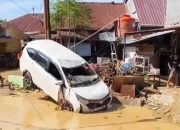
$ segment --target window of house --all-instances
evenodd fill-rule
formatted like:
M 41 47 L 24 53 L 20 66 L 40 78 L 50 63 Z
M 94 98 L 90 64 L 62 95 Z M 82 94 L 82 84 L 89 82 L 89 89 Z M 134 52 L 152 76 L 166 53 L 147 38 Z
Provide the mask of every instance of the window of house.
M 33 60 L 35 56 L 37 51 L 36 50 L 31 48 L 27 48 L 28 55 L 29 55 Z
M 50 62 L 48 70 L 48 72 L 58 80 L 62 80 L 62 78 L 57 68 L 54 64 Z
M 46 68 L 48 62 L 48 58 L 42 54 L 40 53 L 38 53 L 35 59 L 38 64 L 44 68 Z

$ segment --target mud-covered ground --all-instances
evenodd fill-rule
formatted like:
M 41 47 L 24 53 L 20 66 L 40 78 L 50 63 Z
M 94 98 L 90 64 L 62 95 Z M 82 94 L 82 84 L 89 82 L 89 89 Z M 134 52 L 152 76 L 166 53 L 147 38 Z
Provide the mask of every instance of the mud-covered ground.
M 107 111 L 103 111 L 96 113 L 82 114 L 64 111 L 57 111 L 56 109 L 57 105 L 46 96 L 43 92 L 35 91 L 24 91 L 10 90 L 6 87 L 2 87 L 4 88 L 0 88 L 0 129 L 5 130 L 27 130 L 25 129 L 34 130 L 137 130 L 180 130 L 180 126 L 168 120 L 154 114 L 154 111 L 147 109 L 149 108 L 141 107 L 129 106 L 125 106 L 117 102 L 113 102 L 111 109 Z M 16 71 L 1 72 L 1 75 L 14 74 L 20 74 Z

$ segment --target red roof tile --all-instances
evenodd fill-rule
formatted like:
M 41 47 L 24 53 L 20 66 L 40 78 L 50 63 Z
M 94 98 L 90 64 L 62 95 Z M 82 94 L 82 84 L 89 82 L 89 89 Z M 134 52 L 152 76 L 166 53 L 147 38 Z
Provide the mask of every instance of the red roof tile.
M 42 33 L 44 32 L 43 21 L 43 14 L 27 14 L 23 16 L 22 16 L 8 22 L 8 24 L 10 24 L 16 27 L 20 30 L 25 33 L 30 32 L 37 32 Z
M 166 8 L 166 4 L 167 0 L 134 0 L 135 7 L 137 12 L 138 17 L 141 25 L 155 25 L 164 26 L 165 22 Z
M 91 9 L 92 13 L 92 22 L 90 26 L 92 30 L 97 30 L 101 28 L 118 17 L 119 17 L 126 12 L 125 9 L 125 5 L 122 3 L 88 3 L 84 2 L 86 3 L 79 3 L 83 6 L 87 8 Z M 34 32 L 38 31 L 40 32 L 44 32 L 43 22 L 43 14 L 37 14 L 31 15 L 33 14 L 29 14 L 25 15 L 10 21 L 8 23 L 13 25 L 17 27 L 19 29 L 25 33 L 26 32 Z M 107 29 L 108 29 L 113 26 L 113 22 L 112 25 L 107 27 Z
M 91 25 L 92 29 L 98 30 L 99 29 L 106 25 L 110 22 L 119 17 L 123 14 L 126 13 L 125 5 L 122 3 L 113 3 L 115 4 L 111 3 L 81 3 L 81 5 L 88 8 L 92 10 L 92 23 Z M 113 25 L 112 23 L 112 25 L 111 28 Z

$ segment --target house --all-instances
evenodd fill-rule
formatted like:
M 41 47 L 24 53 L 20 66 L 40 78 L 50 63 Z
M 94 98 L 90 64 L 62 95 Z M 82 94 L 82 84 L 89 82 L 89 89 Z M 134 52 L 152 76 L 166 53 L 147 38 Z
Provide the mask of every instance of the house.
M 39 34 L 44 34 L 44 23 L 43 14 L 26 14 L 26 15 L 19 17 L 15 19 L 11 20 L 6 23 L 9 25 L 14 26 L 27 36 L 31 36 Z
M 1 24 L 0 25 L 0 55 L 6 53 L 7 52 L 11 52 L 15 49 L 10 47 L 11 45 L 12 40 L 13 42 L 13 38 L 8 35 L 6 31 L 7 31 L 5 27 Z
M 110 57 L 110 42 L 106 40 L 102 40 L 99 35 L 105 33 L 105 32 L 109 33 L 114 31 L 114 21 L 126 12 L 125 5 L 122 3 L 113 3 L 115 2 L 110 3 L 106 3 L 88 2 L 81 2 L 80 4 L 81 6 L 91 10 L 92 13 L 91 16 L 92 17 L 91 22 L 88 28 L 84 29 L 80 28 L 76 28 L 75 34 L 73 29 L 70 29 L 70 33 L 69 34 L 69 29 L 64 28 L 59 32 L 63 38 L 64 39 L 60 39 L 65 43 L 70 39 L 68 39 L 70 36 L 71 45 L 68 46 L 73 46 L 73 50 L 78 54 L 82 56 L 87 60 L 94 59 L 97 57 L 107 56 Z M 82 43 L 74 45 L 74 43 L 80 43 L 83 39 L 84 40 Z M 91 35 L 95 33 L 97 33 L 95 35 L 91 36 Z M 76 39 L 75 42 L 74 42 L 74 38 Z
M 137 53 L 142 56 L 148 56 L 150 60 L 150 64 L 151 63 L 156 67 L 160 68 L 160 71 L 161 75 L 166 76 L 169 74 L 168 64 L 170 55 L 176 54 L 179 57 L 180 57 L 180 47 L 178 43 L 180 38 L 179 27 L 180 29 L 179 23 L 180 19 L 179 18 L 179 14 L 178 10 L 180 5 L 180 1 L 178 0 L 173 0 L 175 1 L 169 0 L 124 0 L 124 3 L 126 3 L 126 7 L 128 12 L 129 12 L 132 17 L 138 19 L 141 30 L 137 32 L 129 33 L 127 32 L 125 37 L 124 39 L 120 41 L 123 46 L 124 50 L 124 58 L 126 58 L 127 53 L 132 51 Z M 179 58 L 178 58 L 176 62 L 178 66 L 177 67 L 175 79 L 175 85 L 180 85 L 180 66 L 179 68 L 180 62 L 180 58 Z
M 115 19 L 119 17 L 126 12 L 125 5 L 122 3 L 113 3 L 115 2 L 109 3 L 85 2 L 81 2 L 80 5 L 89 9 L 92 11 L 92 22 L 90 23 L 90 27 L 87 29 L 77 28 L 74 34 L 74 30 L 70 30 L 70 32 L 69 33 L 69 28 L 65 28 L 60 30 L 61 39 L 56 32 L 56 31 L 52 30 L 52 39 L 60 43 L 61 43 L 62 40 L 62 43 L 67 46 L 67 42 L 70 36 L 71 45 L 67 47 L 69 47 L 74 45 L 74 43 L 77 43 L 81 41 L 100 29 L 105 26 L 109 23 L 112 22 L 112 24 L 111 24 L 92 37 L 86 40 L 81 44 L 76 45 L 73 49 L 74 51 L 88 60 L 92 57 L 95 56 L 95 57 L 100 56 L 104 56 L 109 53 L 105 53 L 105 48 L 110 54 L 110 47 L 109 43 L 105 41 L 101 41 L 99 38 L 99 33 L 103 32 L 110 31 L 112 30 L 114 25 L 113 22 Z M 45 36 L 44 31 L 44 27 L 43 22 L 44 24 L 43 14 L 27 14 L 25 15 L 17 18 L 10 21 L 8 21 L 8 25 L 14 26 L 15 27 L 23 33 L 25 37 L 21 37 L 21 39 L 37 39 L 44 38 Z
M 24 45 L 24 41 L 28 41 L 32 39 L 33 39 L 33 37 L 38 35 L 42 35 L 44 36 L 43 18 L 43 14 L 27 14 L 25 15 L 9 21 L 3 26 L 5 26 L 7 35 L 11 36 L 11 37 L 15 40 L 11 41 L 11 49 L 14 49 L 10 51 L 14 51 L 16 52 L 20 50 Z M 45 37 L 40 37 L 43 38 Z
M 131 14 L 131 16 L 139 20 L 139 24 L 141 28 L 141 30 L 153 29 L 157 28 L 161 28 L 165 26 L 166 21 L 166 10 L 167 0 L 124 0 L 124 4 L 125 2 L 126 4 L 127 11 Z

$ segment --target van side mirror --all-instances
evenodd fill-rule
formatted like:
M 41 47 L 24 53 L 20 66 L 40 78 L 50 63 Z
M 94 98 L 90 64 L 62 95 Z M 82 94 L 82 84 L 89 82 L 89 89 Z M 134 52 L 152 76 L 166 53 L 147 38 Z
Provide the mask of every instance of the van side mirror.
M 61 80 L 60 80 L 56 83 L 54 84 L 56 85 L 61 86 L 65 83 Z

